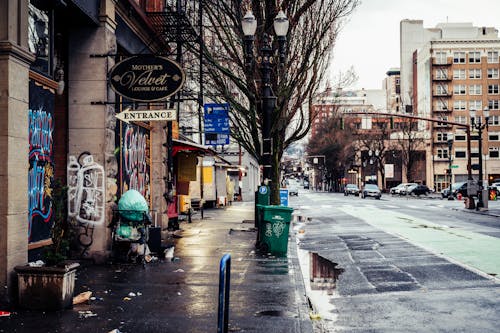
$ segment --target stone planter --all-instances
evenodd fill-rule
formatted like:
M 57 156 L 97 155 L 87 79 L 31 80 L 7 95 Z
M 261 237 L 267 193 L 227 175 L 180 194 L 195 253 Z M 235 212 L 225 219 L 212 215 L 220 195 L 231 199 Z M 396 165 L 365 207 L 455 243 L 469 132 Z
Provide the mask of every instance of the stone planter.
M 73 304 L 73 299 L 76 270 L 80 265 L 77 263 L 67 263 L 57 266 L 45 266 L 41 267 L 21 266 L 16 266 L 14 269 L 17 274 L 18 280 L 18 302 L 20 307 L 28 309 L 39 310 L 57 310 L 71 308 Z

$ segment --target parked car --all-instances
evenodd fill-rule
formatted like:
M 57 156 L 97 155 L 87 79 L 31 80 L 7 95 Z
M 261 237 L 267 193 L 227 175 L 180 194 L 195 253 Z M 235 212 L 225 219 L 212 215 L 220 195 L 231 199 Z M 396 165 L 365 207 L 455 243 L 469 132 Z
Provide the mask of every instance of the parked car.
M 407 193 L 410 195 L 414 195 L 419 196 L 423 194 L 424 195 L 431 193 L 431 189 L 428 186 L 419 184 L 420 185 L 416 185 L 410 186 L 407 188 Z
M 353 184 L 347 184 L 344 189 L 344 194 L 345 196 L 352 195 L 359 196 L 359 193 L 360 191 L 357 185 Z
M 408 188 L 418 185 L 417 183 L 403 183 L 399 185 L 398 185 L 396 190 L 395 188 L 395 194 L 403 195 L 407 195 L 408 193 Z
M 467 196 L 467 182 L 457 182 L 452 184 L 451 189 L 451 195 L 456 198 L 459 192 L 462 196 Z M 446 198 L 450 196 L 450 188 L 448 187 L 441 191 L 442 198 Z
M 367 197 L 373 197 L 376 199 L 380 199 L 381 197 L 381 191 L 377 185 L 373 184 L 366 184 L 363 188 L 361 196 L 363 199 Z

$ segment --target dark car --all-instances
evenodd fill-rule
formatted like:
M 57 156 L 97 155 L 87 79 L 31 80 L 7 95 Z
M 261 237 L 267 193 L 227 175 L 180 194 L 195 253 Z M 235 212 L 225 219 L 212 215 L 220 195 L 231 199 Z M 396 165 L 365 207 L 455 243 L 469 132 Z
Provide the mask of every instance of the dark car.
M 381 197 L 381 192 L 378 186 L 374 184 L 366 184 L 363 189 L 361 195 L 363 199 L 367 197 L 373 197 L 376 199 L 380 199 Z
M 345 196 L 352 195 L 358 196 L 360 191 L 357 185 L 353 184 L 347 184 L 344 189 L 344 194 Z
M 420 185 L 414 185 L 408 188 L 407 190 L 409 195 L 414 195 L 419 196 L 423 194 L 424 196 L 432 192 L 428 186 L 419 184 Z

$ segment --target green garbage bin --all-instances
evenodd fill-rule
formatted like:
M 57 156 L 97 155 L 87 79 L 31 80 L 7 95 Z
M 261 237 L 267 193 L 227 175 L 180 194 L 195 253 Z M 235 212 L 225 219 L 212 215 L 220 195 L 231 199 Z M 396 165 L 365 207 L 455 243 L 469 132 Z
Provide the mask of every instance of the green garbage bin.
M 281 206 L 267 205 L 261 206 L 262 216 L 261 226 L 259 230 L 260 236 L 261 247 L 271 253 L 277 255 L 286 255 L 287 251 L 289 230 L 293 208 Z

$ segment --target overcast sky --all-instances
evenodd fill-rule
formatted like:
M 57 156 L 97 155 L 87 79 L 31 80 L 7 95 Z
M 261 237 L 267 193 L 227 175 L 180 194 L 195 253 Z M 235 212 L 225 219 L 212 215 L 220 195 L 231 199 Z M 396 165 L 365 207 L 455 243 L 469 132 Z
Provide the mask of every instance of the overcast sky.
M 453 23 L 462 22 L 471 22 L 475 26 L 492 26 L 500 30 L 500 0 L 360 0 L 362 1 L 343 28 L 335 46 L 333 62 L 330 68 L 330 78 L 338 77 L 339 71 L 346 72 L 352 65 L 359 78 L 357 82 L 350 89 L 380 89 L 387 70 L 392 67 L 400 67 L 399 50 L 399 22 L 404 19 L 423 19 L 424 28 L 434 28 L 438 23 L 447 22 Z

